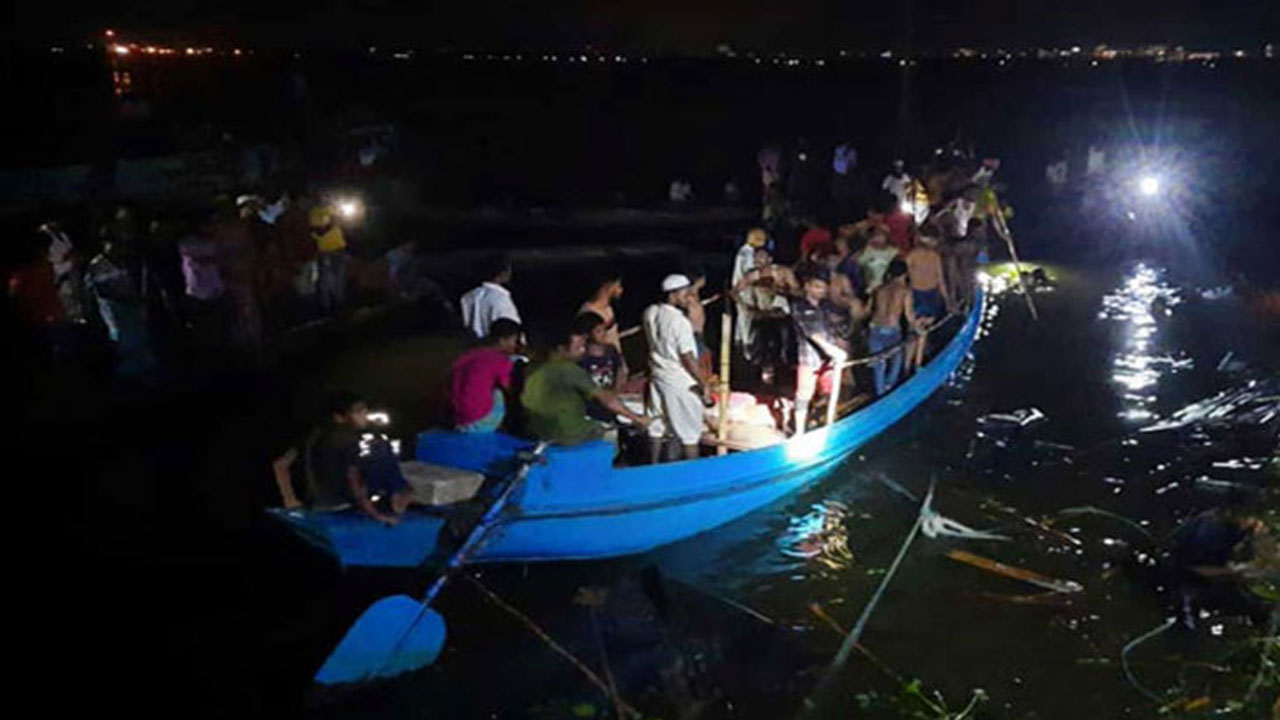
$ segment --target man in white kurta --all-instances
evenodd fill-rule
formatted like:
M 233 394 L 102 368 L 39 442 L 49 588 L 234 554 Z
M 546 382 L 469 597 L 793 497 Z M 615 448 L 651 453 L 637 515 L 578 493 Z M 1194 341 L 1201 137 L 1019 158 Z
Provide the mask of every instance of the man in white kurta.
M 705 427 L 703 397 L 708 382 L 701 376 L 697 356 L 697 347 L 691 323 L 679 308 L 684 296 L 691 291 L 691 282 L 685 275 L 667 276 L 662 282 L 663 300 L 648 307 L 643 314 L 643 325 L 650 353 L 650 369 L 649 398 L 650 414 L 656 418 L 649 428 L 651 443 L 651 458 L 655 463 L 660 459 L 664 437 L 672 435 L 680 440 L 685 460 L 697 458 L 702 435 Z
M 498 319 L 505 318 L 520 324 L 521 319 L 510 292 L 505 285 L 511 281 L 512 271 L 510 261 L 505 258 L 496 258 L 491 260 L 486 275 L 488 279 L 462 296 L 460 302 L 464 326 L 478 339 L 488 338 L 491 324 Z

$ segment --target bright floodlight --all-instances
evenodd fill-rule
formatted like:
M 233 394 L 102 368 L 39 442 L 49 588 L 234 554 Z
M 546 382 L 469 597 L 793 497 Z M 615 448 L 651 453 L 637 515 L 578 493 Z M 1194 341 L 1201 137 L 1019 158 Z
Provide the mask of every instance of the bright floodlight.
M 337 202 L 337 208 L 339 213 L 342 217 L 350 219 L 356 217 L 360 211 L 360 204 L 358 200 L 352 199 L 345 199 Z
M 1159 178 L 1153 175 L 1149 175 L 1141 178 L 1139 185 L 1139 190 L 1144 196 L 1151 197 L 1156 196 L 1160 189 L 1160 185 Z

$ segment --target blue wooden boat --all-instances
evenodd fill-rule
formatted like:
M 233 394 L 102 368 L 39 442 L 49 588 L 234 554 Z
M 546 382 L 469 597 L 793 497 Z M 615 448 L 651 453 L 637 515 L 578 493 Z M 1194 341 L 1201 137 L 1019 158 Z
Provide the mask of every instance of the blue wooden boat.
M 981 317 L 982 295 L 948 344 L 926 365 L 884 397 L 828 427 L 815 429 L 776 445 L 714 457 L 663 464 L 618 468 L 612 466 L 613 447 L 602 442 L 548 449 L 544 463 L 532 467 L 501 519 L 470 562 L 521 562 L 595 559 L 639 553 L 710 530 L 766 505 L 818 479 L 855 450 L 926 400 L 962 363 L 974 339 Z M 354 511 L 333 512 L 278 511 L 276 515 L 306 536 L 336 553 L 347 566 L 414 567 L 428 565 L 444 551 L 439 546 L 447 515 L 413 511 L 396 527 L 385 527 Z M 510 466 L 516 453 L 531 446 L 530 441 L 503 435 L 467 435 L 432 430 L 419 435 L 415 454 L 422 461 L 500 475 Z

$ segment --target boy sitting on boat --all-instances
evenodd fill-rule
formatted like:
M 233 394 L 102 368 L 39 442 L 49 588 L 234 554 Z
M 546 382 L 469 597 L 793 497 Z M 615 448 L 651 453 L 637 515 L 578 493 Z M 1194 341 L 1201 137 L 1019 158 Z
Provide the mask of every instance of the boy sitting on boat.
M 491 323 L 485 344 L 467 351 L 455 360 L 451 368 L 449 383 L 449 397 L 455 429 L 465 433 L 495 433 L 502 424 L 506 413 L 505 391 L 511 391 L 514 366 L 511 357 L 517 350 L 522 331 L 520 324 L 508 318 L 499 318 Z
M 273 463 L 273 472 L 286 509 L 306 508 L 317 510 L 340 510 L 355 504 L 362 512 L 375 520 L 390 525 L 396 525 L 412 500 L 412 490 L 401 474 L 394 454 L 387 445 L 376 437 L 366 441 L 371 424 L 367 404 L 354 394 L 342 392 L 334 395 L 327 404 L 328 419 L 308 436 L 301 449 L 291 448 Z M 301 457 L 303 498 L 298 498 L 291 472 Z

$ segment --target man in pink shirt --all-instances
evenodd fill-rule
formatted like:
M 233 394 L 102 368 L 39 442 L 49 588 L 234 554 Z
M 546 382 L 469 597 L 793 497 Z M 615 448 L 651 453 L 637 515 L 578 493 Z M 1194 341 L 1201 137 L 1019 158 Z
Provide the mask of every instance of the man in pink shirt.
M 507 318 L 500 318 L 492 322 L 485 344 L 463 353 L 452 365 L 450 381 L 450 403 L 455 427 L 459 432 L 474 433 L 488 433 L 497 431 L 505 417 L 505 403 L 504 390 L 510 390 L 513 366 L 510 356 L 516 351 L 522 330 L 520 324 Z

